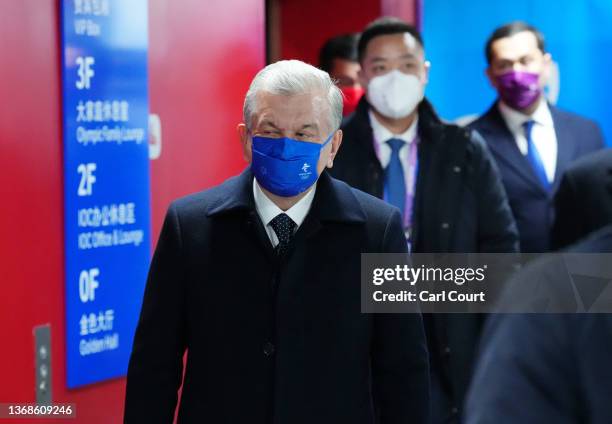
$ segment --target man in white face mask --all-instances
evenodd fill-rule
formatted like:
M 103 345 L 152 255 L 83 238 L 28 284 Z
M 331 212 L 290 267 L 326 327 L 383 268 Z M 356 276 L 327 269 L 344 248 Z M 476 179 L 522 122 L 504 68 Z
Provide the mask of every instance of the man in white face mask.
M 468 130 L 442 122 L 424 96 L 430 65 L 426 60 L 421 36 L 413 26 L 394 18 L 380 18 L 366 27 L 359 41 L 360 81 L 366 92 L 355 112 L 343 125 L 343 148 L 336 157 L 332 174 L 353 186 L 385 200 L 398 208 L 402 214 L 405 235 L 412 253 L 518 252 L 518 233 L 497 168 L 482 139 Z M 426 327 L 431 358 L 433 423 L 459 422 L 465 392 L 470 380 L 475 349 L 480 337 L 482 315 L 437 315 L 426 316 Z

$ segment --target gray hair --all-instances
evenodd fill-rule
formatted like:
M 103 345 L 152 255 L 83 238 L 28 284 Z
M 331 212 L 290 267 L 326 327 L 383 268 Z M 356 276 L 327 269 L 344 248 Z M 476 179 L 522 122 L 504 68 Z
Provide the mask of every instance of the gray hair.
M 308 64 L 298 60 L 283 60 L 271 64 L 260 70 L 253 80 L 246 95 L 243 110 L 243 118 L 247 128 L 251 129 L 253 114 L 255 110 L 257 93 L 261 91 L 288 96 L 314 92 L 326 93 L 331 116 L 329 124 L 332 130 L 336 130 L 340 127 L 342 120 L 343 96 L 341 92 L 331 79 L 328 73 Z

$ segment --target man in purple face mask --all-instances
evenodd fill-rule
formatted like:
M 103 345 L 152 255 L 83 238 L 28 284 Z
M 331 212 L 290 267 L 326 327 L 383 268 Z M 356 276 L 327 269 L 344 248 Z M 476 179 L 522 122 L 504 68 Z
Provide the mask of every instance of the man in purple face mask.
M 468 127 L 478 131 L 485 139 L 499 167 L 502 178 L 519 231 L 522 252 L 547 252 L 550 248 L 550 230 L 554 217 L 553 198 L 563 172 L 572 161 L 585 154 L 601 148 L 604 144 L 601 130 L 596 123 L 568 112 L 560 110 L 547 102 L 542 90 L 551 74 L 552 62 L 551 55 L 545 49 L 544 37 L 535 27 L 522 22 L 512 22 L 495 30 L 487 41 L 485 52 L 488 64 L 486 74 L 491 84 L 498 93 L 498 99 L 488 111 Z
M 531 31 L 521 31 L 512 36 L 501 38 L 492 43 L 489 48 L 490 54 L 490 61 L 486 73 L 492 85 L 497 89 L 501 102 L 505 105 L 526 115 L 532 115 L 541 104 L 543 88 L 550 74 L 552 60 L 550 53 L 545 53 L 543 49 L 543 39 Z

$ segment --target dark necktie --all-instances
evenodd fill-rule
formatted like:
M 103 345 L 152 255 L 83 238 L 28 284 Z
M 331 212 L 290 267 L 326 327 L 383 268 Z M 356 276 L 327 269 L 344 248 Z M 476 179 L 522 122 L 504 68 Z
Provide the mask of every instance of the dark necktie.
M 392 138 L 386 142 L 391 147 L 391 154 L 389 163 L 385 171 L 385 186 L 387 193 L 387 201 L 394 206 L 398 207 L 403 217 L 405 212 L 406 192 L 406 187 L 403 167 L 399 155 L 400 149 L 404 146 L 405 142 L 404 140 Z
M 550 184 L 547 177 L 543 162 L 539 153 L 533 141 L 532 136 L 532 130 L 536 121 L 530 120 L 523 123 L 522 125 L 524 129 L 527 142 L 528 149 L 527 153 L 527 157 L 538 179 L 545 190 L 550 191 Z
M 297 225 L 287 214 L 282 213 L 273 218 L 270 224 L 277 236 L 279 243 L 276 248 L 279 255 L 282 256 L 286 253 L 288 245 L 293 237 L 294 232 Z

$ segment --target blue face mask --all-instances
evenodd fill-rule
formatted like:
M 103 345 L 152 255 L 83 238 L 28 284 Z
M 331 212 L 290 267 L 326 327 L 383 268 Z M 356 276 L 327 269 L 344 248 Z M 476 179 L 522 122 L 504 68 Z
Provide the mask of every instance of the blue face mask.
M 305 142 L 289 138 L 272 138 L 257 136 L 252 137 L 252 163 L 251 168 L 259 184 L 267 190 L 276 195 L 284 197 L 292 197 L 305 191 L 316 182 L 319 176 L 317 170 L 317 164 L 319 160 L 321 150 L 330 142 L 334 133 L 332 132 L 324 143 Z

